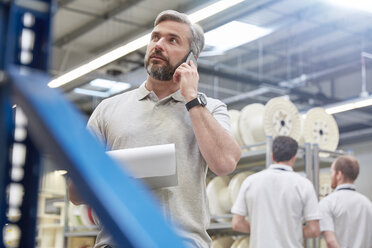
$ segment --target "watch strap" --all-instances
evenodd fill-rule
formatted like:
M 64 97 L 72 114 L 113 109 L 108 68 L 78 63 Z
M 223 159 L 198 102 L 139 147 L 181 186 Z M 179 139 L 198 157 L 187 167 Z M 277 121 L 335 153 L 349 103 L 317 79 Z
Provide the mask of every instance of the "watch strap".
M 192 108 L 199 105 L 203 105 L 202 104 L 198 97 L 194 98 L 194 99 L 190 101 L 185 104 L 186 108 L 188 111 Z

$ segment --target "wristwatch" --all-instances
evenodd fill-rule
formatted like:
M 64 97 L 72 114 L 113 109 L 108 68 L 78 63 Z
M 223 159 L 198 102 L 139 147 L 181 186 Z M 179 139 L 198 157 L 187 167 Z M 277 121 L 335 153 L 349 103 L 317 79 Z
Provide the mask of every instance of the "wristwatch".
M 196 106 L 197 106 L 201 105 L 202 107 L 206 106 L 207 102 L 207 100 L 204 94 L 199 93 L 198 92 L 197 97 L 190 101 L 185 104 L 186 108 L 188 111 L 192 108 Z

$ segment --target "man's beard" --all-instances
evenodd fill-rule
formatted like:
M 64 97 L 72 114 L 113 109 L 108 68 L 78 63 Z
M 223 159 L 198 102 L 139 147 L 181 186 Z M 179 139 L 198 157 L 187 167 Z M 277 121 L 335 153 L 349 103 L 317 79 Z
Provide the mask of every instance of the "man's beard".
M 150 64 L 149 60 L 150 60 L 151 55 L 149 56 L 145 56 L 145 66 L 146 70 L 150 77 L 151 77 L 157 80 L 164 81 L 168 81 L 172 79 L 176 69 L 185 61 L 186 57 L 183 59 L 175 66 L 170 65 L 169 60 L 164 57 L 163 57 L 160 52 L 155 52 L 155 54 L 159 55 L 163 58 L 166 63 L 166 65 L 162 66 L 156 61 Z
M 174 69 L 167 61 L 167 64 L 163 66 L 156 64 L 149 64 L 147 60 L 145 67 L 146 66 L 147 73 L 153 78 L 162 81 L 168 81 L 172 79 L 175 71 L 175 67 Z

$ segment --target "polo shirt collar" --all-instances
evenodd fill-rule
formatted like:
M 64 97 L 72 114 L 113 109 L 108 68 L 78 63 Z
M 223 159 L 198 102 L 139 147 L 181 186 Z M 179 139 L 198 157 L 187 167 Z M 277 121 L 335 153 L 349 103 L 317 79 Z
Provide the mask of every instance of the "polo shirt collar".
M 140 100 L 144 99 L 145 98 L 152 93 L 155 94 L 151 91 L 147 90 L 145 86 L 146 82 L 146 81 L 139 86 L 137 95 L 137 99 Z M 169 98 L 172 97 L 175 101 L 184 102 L 185 102 L 185 100 L 183 96 L 181 95 L 180 90 L 177 90 L 177 91 L 173 93 L 167 97 L 165 98 Z
M 186 102 L 183 96 L 181 95 L 180 90 L 180 89 L 178 90 L 172 94 L 171 93 L 171 97 L 176 101 L 181 102 Z
M 342 185 L 338 185 L 335 190 L 338 190 L 346 188 L 356 190 L 356 188 L 354 184 L 340 184 Z
M 148 96 L 151 92 L 147 90 L 145 86 L 146 82 L 146 81 L 142 83 L 139 87 L 137 93 L 137 99 L 140 100 L 141 100 Z
M 293 168 L 292 167 L 288 165 L 276 164 L 271 164 L 269 168 L 269 169 L 282 170 L 289 171 L 293 172 Z

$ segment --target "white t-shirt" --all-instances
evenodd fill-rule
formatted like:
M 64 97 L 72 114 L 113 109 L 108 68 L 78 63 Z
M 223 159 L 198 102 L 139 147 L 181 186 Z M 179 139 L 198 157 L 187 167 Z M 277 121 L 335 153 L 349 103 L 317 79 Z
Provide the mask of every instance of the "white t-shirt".
M 248 177 L 243 183 L 236 201 L 232 208 L 231 213 L 243 216 L 247 216 L 250 223 L 251 230 L 250 235 L 250 247 L 253 248 L 281 247 L 286 248 L 302 247 L 303 238 L 302 229 L 303 220 L 316 220 L 321 218 L 318 207 L 318 203 L 314 188 L 312 184 L 309 180 L 293 171 L 292 167 L 285 165 L 273 164 L 269 168 Z
M 369 199 L 355 190 L 355 186 L 352 184 L 343 184 L 337 186 L 334 192 L 322 199 L 319 205 L 323 217 L 320 222 L 320 231 L 333 231 L 340 246 L 340 248 L 372 248 L 372 204 Z

